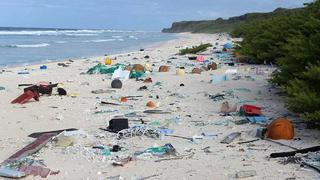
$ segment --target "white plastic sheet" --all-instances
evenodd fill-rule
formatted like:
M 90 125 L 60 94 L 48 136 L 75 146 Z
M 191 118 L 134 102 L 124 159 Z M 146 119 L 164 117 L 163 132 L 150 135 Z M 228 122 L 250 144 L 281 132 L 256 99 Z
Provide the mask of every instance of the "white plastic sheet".
M 112 80 L 117 79 L 121 80 L 122 81 L 128 80 L 129 79 L 130 71 L 124 70 L 122 70 L 122 67 L 120 67 L 116 70 L 115 70 L 112 76 Z

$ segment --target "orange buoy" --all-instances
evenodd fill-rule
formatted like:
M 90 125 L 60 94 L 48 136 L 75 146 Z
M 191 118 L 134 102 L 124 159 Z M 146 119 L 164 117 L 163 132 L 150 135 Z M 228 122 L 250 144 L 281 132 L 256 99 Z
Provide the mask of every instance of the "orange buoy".
M 280 118 L 275 120 L 274 120 L 269 124 L 267 128 L 266 137 L 271 139 L 276 140 L 282 139 L 287 140 L 293 139 L 294 135 L 294 128 L 292 124 L 288 119 L 284 118 Z
M 169 67 L 164 65 L 163 65 L 159 67 L 159 72 L 168 72 L 169 71 Z
M 127 102 L 129 100 L 125 97 L 121 97 L 120 100 L 120 102 Z
M 145 105 L 150 108 L 155 108 L 156 106 L 156 104 L 152 101 L 150 101 Z

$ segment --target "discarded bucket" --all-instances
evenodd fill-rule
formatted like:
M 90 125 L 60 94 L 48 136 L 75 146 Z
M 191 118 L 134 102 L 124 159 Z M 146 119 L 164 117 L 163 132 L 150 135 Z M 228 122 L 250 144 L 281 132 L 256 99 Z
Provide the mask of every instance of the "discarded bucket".
M 176 75 L 182 76 L 185 75 L 185 70 L 180 68 L 176 70 Z
M 227 80 L 227 79 L 226 75 L 213 75 L 211 81 L 212 84 L 218 84 L 222 82 Z
M 112 60 L 111 59 L 107 57 L 105 60 L 105 65 L 111 65 L 112 64 Z

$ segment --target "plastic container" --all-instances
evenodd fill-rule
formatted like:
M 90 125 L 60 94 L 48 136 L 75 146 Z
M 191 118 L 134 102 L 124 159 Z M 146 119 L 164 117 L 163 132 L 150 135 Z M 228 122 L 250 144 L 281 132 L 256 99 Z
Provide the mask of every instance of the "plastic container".
M 213 75 L 211 80 L 212 84 L 218 84 L 222 82 L 227 80 L 227 76 L 225 75 Z
M 112 60 L 111 59 L 107 57 L 105 60 L 105 65 L 111 65 L 112 64 Z
M 260 115 L 262 114 L 261 109 L 261 108 L 256 106 L 250 105 L 244 104 L 246 105 L 242 105 L 240 108 L 240 114 L 244 114 L 248 116 Z
M 176 70 L 176 75 L 181 76 L 185 75 L 185 70 L 180 68 Z

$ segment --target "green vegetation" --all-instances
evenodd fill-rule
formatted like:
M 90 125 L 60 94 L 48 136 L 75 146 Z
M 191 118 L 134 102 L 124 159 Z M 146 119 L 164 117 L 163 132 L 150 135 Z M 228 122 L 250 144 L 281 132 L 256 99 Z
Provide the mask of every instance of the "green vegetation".
M 260 64 L 266 62 L 274 63 L 278 66 L 278 70 L 273 74 L 272 82 L 282 87 L 287 94 L 288 105 L 290 110 L 301 114 L 303 120 L 315 122 L 320 122 L 320 0 L 318 0 L 306 5 L 306 7 L 289 15 L 272 17 L 259 22 L 243 24 L 239 26 L 231 33 L 233 36 L 242 37 L 243 40 L 235 50 L 243 55 L 249 62 Z
M 229 32 L 233 31 L 236 27 L 243 26 L 244 24 L 257 22 L 270 18 L 277 16 L 286 16 L 296 12 L 298 12 L 302 10 L 301 8 L 293 9 L 287 9 L 279 8 L 274 11 L 269 13 L 249 13 L 241 16 L 235 17 L 230 18 L 226 20 L 219 18 L 215 20 L 192 21 L 188 21 L 176 22 L 172 24 L 172 27 L 163 29 L 162 32 L 169 33 L 179 33 L 183 32 L 202 33 L 210 33 L 225 32 Z
M 213 46 L 209 43 L 207 44 L 202 44 L 198 46 L 194 46 L 191 48 L 189 48 L 181 49 L 179 54 L 181 55 L 190 54 L 197 54 L 195 53 L 206 51 L 208 47 L 212 47 Z

